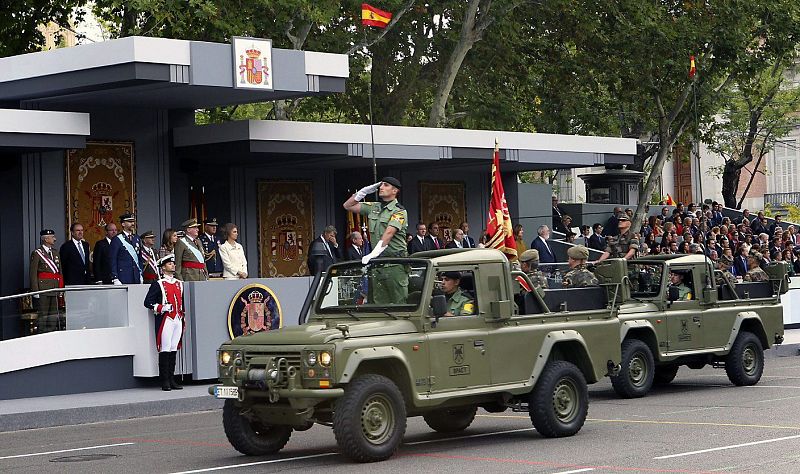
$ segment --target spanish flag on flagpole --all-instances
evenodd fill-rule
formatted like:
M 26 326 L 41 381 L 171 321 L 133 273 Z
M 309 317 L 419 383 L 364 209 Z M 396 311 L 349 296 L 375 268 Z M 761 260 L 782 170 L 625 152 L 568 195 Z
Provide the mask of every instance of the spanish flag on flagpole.
M 695 56 L 691 54 L 690 58 L 690 62 L 689 77 L 691 80 L 695 76 L 697 71 L 696 67 Z
M 392 17 L 391 13 L 378 9 L 366 3 L 362 3 L 361 17 L 362 21 L 362 25 L 382 28 L 386 28 Z
M 496 141 L 494 151 L 492 168 L 491 189 L 491 199 L 489 207 L 489 218 L 487 224 L 487 232 L 489 239 L 487 243 L 487 247 L 497 249 L 503 252 L 511 260 L 517 259 L 516 243 L 514 238 L 511 220 L 507 202 L 505 196 L 500 170 L 499 153 L 499 148 Z

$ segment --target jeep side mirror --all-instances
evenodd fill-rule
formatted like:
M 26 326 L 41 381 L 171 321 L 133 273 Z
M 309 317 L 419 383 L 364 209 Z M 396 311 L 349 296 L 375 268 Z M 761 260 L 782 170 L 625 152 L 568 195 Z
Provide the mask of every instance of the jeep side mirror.
M 435 323 L 438 323 L 438 320 L 447 313 L 448 309 L 446 295 L 434 295 L 431 299 L 430 305 L 435 319 Z
M 668 301 L 671 302 L 677 301 L 679 298 L 679 290 L 677 287 L 673 286 L 669 286 L 668 289 Z

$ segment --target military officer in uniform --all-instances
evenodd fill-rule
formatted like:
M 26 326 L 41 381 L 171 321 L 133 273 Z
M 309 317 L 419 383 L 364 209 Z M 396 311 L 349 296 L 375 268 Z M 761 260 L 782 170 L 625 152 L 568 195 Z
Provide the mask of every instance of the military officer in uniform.
M 622 213 L 618 218 L 618 224 L 619 234 L 614 236 L 608 236 L 605 251 L 597 261 L 602 261 L 608 258 L 622 258 L 629 260 L 635 256 L 639 246 L 639 241 L 630 230 L 631 224 L 629 217 Z
M 447 298 L 448 310 L 444 316 L 458 316 L 471 315 L 475 314 L 475 306 L 474 301 L 469 295 L 462 291 L 460 287 L 461 273 L 456 271 L 446 271 L 441 273 L 441 288 Z
M 717 261 L 717 267 L 721 272 L 721 274 L 716 274 L 716 282 L 717 286 L 721 286 L 726 285 L 725 281 L 727 280 L 729 282 L 733 285 L 737 284 L 737 279 L 730 271 L 733 264 L 732 260 L 728 256 L 724 254 L 720 255 Z
M 594 286 L 599 286 L 598 280 L 592 272 L 588 270 L 586 264 L 589 254 L 588 248 L 582 245 L 578 245 L 569 248 L 567 252 L 570 269 L 563 277 L 562 283 L 565 288 L 576 288 Z
M 141 246 L 141 242 L 139 236 L 134 233 L 135 223 L 135 218 L 133 214 L 126 213 L 120 216 L 120 221 L 122 229 L 110 243 L 109 252 L 110 273 L 113 284 L 117 285 L 126 284 L 138 284 L 142 283 L 141 268 L 139 250 Z
M 156 254 L 154 249 L 155 241 L 155 235 L 153 231 L 147 231 L 140 235 L 142 245 L 140 248 L 140 260 L 142 268 L 142 278 L 144 283 L 150 284 L 156 281 L 160 278 L 160 271 L 157 262 Z
M 538 269 L 539 263 L 539 252 L 535 249 L 527 249 L 518 258 L 520 264 L 520 268 L 529 278 L 533 286 L 539 294 L 540 296 L 544 297 L 544 291 L 548 286 L 547 277 Z
M 691 290 L 684 282 L 685 275 L 684 271 L 678 270 L 671 270 L 669 278 L 671 287 L 678 287 L 678 300 L 692 300 L 692 295 Z
M 769 276 L 764 270 L 760 268 L 763 263 L 763 255 L 759 252 L 753 251 L 748 256 L 748 267 L 749 269 L 742 279 L 745 281 L 752 282 L 765 281 L 769 281 Z
M 55 247 L 56 238 L 54 230 L 44 229 L 40 231 L 41 246 L 33 251 L 30 259 L 29 276 L 31 291 L 38 291 L 65 287 L 61 268 L 61 262 L 59 254 Z M 33 295 L 38 301 L 38 313 L 37 324 L 39 333 L 55 331 L 63 328 L 60 323 L 57 292 Z
M 396 200 L 401 188 L 401 182 L 393 177 L 386 177 L 381 181 L 360 189 L 342 205 L 346 210 L 366 216 L 371 239 L 374 244 L 373 250 L 361 259 L 364 265 L 377 256 L 389 257 L 407 257 L 406 237 L 408 225 L 407 210 Z M 408 291 L 408 268 L 404 265 L 386 265 L 374 269 L 374 284 L 372 290 L 373 304 L 402 304 L 406 302 Z M 361 202 L 368 194 L 378 191 L 380 202 Z
M 176 241 L 175 250 L 176 278 L 185 281 L 204 281 L 208 280 L 208 274 L 205 263 L 205 259 L 202 246 L 198 237 L 200 225 L 195 217 L 181 223 L 181 226 L 184 230 L 185 235 Z
M 221 259 L 219 255 L 219 247 L 222 243 L 217 236 L 217 232 L 218 224 L 216 218 L 209 218 L 204 221 L 204 232 L 199 238 L 203 248 L 206 268 L 210 277 L 222 277 L 223 267 Z

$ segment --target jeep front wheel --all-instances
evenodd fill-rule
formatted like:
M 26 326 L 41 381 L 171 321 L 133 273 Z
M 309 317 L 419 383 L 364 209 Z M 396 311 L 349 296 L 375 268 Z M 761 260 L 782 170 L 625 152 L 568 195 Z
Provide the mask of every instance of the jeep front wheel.
M 536 430 L 545 437 L 563 437 L 573 435 L 579 431 L 584 424 L 588 411 L 588 388 L 584 377 L 580 370 L 572 363 L 564 361 L 553 361 L 546 365 L 529 398 L 529 415 Z
M 451 408 L 441 409 L 424 414 L 423 417 L 427 425 L 432 429 L 438 432 L 445 433 L 450 433 L 462 431 L 469 427 L 475 418 L 477 410 L 476 406 L 471 407 Z
M 278 452 L 287 444 L 292 432 L 292 427 L 281 425 L 271 426 L 260 422 L 243 414 L 241 407 L 237 407 L 234 400 L 229 399 L 224 402 L 223 413 L 223 423 L 224 431 L 228 440 L 235 449 L 243 454 L 251 456 L 259 456 L 271 454 Z
M 621 358 L 621 369 L 617 375 L 611 377 L 612 385 L 616 393 L 623 398 L 637 398 L 645 396 L 652 387 L 655 369 L 654 358 L 648 345 L 639 339 L 628 339 L 622 343 Z
M 764 364 L 764 355 L 760 340 L 752 332 L 742 331 L 737 337 L 725 361 L 725 369 L 729 379 L 732 383 L 738 386 L 745 386 L 754 385 L 758 383 L 763 372 Z
M 380 375 L 369 374 L 357 378 L 346 387 L 344 395 L 336 402 L 333 418 L 333 430 L 338 444 L 343 454 L 358 462 L 372 462 L 385 460 L 392 456 L 402 441 L 406 427 L 406 412 L 404 400 L 398 387 L 389 379 Z

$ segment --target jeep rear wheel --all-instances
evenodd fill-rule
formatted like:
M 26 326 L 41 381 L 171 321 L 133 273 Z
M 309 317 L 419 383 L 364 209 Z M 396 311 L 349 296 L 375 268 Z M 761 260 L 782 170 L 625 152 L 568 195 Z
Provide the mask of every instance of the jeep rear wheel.
M 471 407 L 447 408 L 438 410 L 427 413 L 423 415 L 424 420 L 430 428 L 438 432 L 445 433 L 450 433 L 462 431 L 469 427 L 475 418 L 477 410 L 476 406 Z
M 645 396 L 652 387 L 655 370 L 653 355 L 648 345 L 639 339 L 628 339 L 622 343 L 621 358 L 621 370 L 617 375 L 611 377 L 612 385 L 616 393 L 623 398 L 636 398 Z
M 536 430 L 545 437 L 563 437 L 573 435 L 579 431 L 584 424 L 588 411 L 588 388 L 584 377 L 580 370 L 572 363 L 564 361 L 552 361 L 546 365 L 529 398 L 529 415 Z
M 678 372 L 679 366 L 675 364 L 670 364 L 668 365 L 656 366 L 654 374 L 654 384 L 661 385 L 666 385 L 672 382 L 675 378 Z
M 758 383 L 763 372 L 764 364 L 764 355 L 760 340 L 752 332 L 742 331 L 737 337 L 725 361 L 725 367 L 729 380 L 734 384 L 738 386 L 743 386 L 754 385 Z
M 226 436 L 233 447 L 243 454 L 251 456 L 258 456 L 276 453 L 286 445 L 292 433 L 292 427 L 281 425 L 271 426 L 260 422 L 243 414 L 241 407 L 237 407 L 234 400 L 229 399 L 224 402 L 223 413 L 223 425 Z
M 345 393 L 336 403 L 333 419 L 333 430 L 338 444 L 343 454 L 358 462 L 371 462 L 385 460 L 392 456 L 402 441 L 406 427 L 406 412 L 405 405 L 401 392 L 393 382 L 384 376 L 369 374 L 357 378 L 345 387 Z

